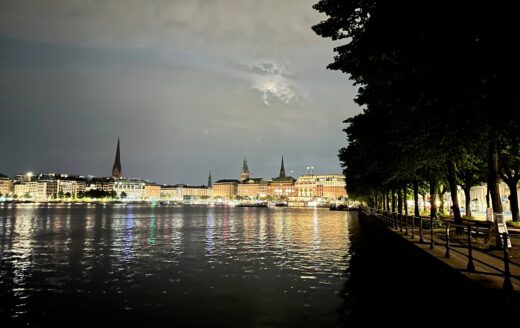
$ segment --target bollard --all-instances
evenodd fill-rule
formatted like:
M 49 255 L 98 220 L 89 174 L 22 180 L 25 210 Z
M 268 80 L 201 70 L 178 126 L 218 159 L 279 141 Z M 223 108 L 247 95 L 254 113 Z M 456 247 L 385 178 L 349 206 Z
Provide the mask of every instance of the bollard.
M 470 223 L 468 226 L 468 259 L 467 270 L 471 272 L 475 272 L 475 269 L 473 261 L 472 252 L 472 236 L 471 232 L 472 230 L 472 226 Z
M 430 239 L 431 237 L 430 244 L 430 249 L 434 249 L 433 230 L 433 217 L 430 217 Z
M 422 217 L 419 216 L 419 225 L 420 223 L 419 230 L 420 235 L 419 242 L 420 243 L 424 243 L 423 234 L 423 228 Z
M 503 239 L 504 259 L 504 278 L 503 289 L 509 291 L 513 290 L 513 288 L 510 277 L 509 259 L 508 246 L 508 235 L 505 231 L 502 235 Z
M 404 215 L 405 225 L 405 229 L 406 227 L 405 231 L 405 235 L 408 236 L 408 216 L 406 215 Z
M 413 216 L 411 216 L 412 221 L 411 232 L 411 239 L 414 239 L 415 237 L 415 232 L 414 234 L 415 226 L 415 217 Z
M 450 223 L 446 222 L 446 247 L 445 258 L 449 258 L 450 256 L 449 239 L 449 224 Z

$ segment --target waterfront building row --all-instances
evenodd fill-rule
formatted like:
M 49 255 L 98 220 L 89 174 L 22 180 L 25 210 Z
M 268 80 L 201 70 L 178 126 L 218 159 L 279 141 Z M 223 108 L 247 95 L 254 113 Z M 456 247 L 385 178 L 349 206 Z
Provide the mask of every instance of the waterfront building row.
M 278 177 L 269 180 L 251 177 L 245 157 L 239 179 L 221 179 L 212 184 L 210 171 L 207 186 L 190 186 L 185 184 L 169 185 L 160 185 L 146 180 L 125 178 L 121 176 L 120 147 L 118 142 L 112 177 L 72 176 L 61 174 L 19 174 L 12 180 L 4 176 L 0 180 L 0 195 L 11 195 L 16 198 L 43 201 L 59 198 L 81 198 L 85 195 L 91 195 L 90 191 L 99 191 L 111 196 L 130 200 L 188 202 L 192 203 L 207 202 L 211 199 L 221 202 L 226 202 L 232 200 L 266 200 L 290 202 L 297 206 L 305 206 L 312 202 L 330 202 L 345 199 L 347 196 L 344 176 L 339 174 L 321 175 L 308 174 L 301 176 L 296 179 L 285 174 L 283 156 Z
M 112 195 L 130 200 L 149 200 L 147 201 L 159 200 L 161 195 L 161 186 L 149 181 L 139 179 L 115 178 L 85 177 L 51 173 L 35 175 L 29 174 L 19 174 L 12 180 L 4 176 L 0 180 L 0 194 L 6 196 L 12 196 L 13 198 L 43 201 L 65 198 L 81 198 L 89 192 L 94 190 L 101 191 L 108 195 Z

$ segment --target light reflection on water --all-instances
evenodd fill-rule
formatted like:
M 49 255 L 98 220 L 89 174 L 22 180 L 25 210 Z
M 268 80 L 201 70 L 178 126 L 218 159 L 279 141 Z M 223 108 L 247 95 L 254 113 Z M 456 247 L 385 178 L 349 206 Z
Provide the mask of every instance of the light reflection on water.
M 164 207 L 100 205 L 60 205 L 0 204 L 0 296 L 2 300 L 0 316 L 32 325 L 67 313 L 72 316 L 78 311 L 78 304 L 95 314 L 101 307 L 116 319 L 125 314 L 125 320 L 150 316 L 156 319 L 172 316 L 182 324 L 205 323 L 197 316 L 201 312 L 212 315 L 211 322 L 240 324 L 242 315 L 256 325 L 303 323 L 324 323 L 330 326 L 335 324 L 335 310 L 342 301 L 338 296 L 345 279 L 344 275 L 349 265 L 349 213 L 319 209 L 198 207 Z

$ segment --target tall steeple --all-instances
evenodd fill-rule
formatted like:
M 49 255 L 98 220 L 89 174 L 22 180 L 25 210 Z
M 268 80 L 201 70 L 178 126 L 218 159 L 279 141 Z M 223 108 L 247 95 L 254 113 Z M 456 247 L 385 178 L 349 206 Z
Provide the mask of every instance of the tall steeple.
M 211 170 L 209 171 L 208 182 L 208 188 L 212 188 L 212 183 Z
M 282 155 L 281 166 L 279 176 L 279 178 L 285 178 L 286 176 L 285 170 L 284 167 L 284 160 Z
M 112 172 L 112 177 L 117 178 L 121 178 L 122 169 L 121 165 L 120 154 L 120 142 L 118 137 L 118 140 L 116 154 Z
M 243 163 L 243 167 L 240 176 L 240 181 L 243 181 L 249 178 L 250 177 L 250 173 L 248 167 L 246 157 L 244 157 Z

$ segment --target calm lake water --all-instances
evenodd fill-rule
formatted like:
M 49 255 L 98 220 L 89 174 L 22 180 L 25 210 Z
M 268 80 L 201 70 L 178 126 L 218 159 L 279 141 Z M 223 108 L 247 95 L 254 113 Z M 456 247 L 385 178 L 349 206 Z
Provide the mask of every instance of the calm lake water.
M 10 326 L 86 325 L 105 326 L 150 326 L 160 323 L 185 326 L 340 326 L 338 309 L 345 306 L 342 294 L 348 276 L 352 231 L 356 230 L 357 221 L 347 212 L 339 212 L 322 209 L 139 206 L 135 205 L 94 205 L 0 204 L 0 320 Z

